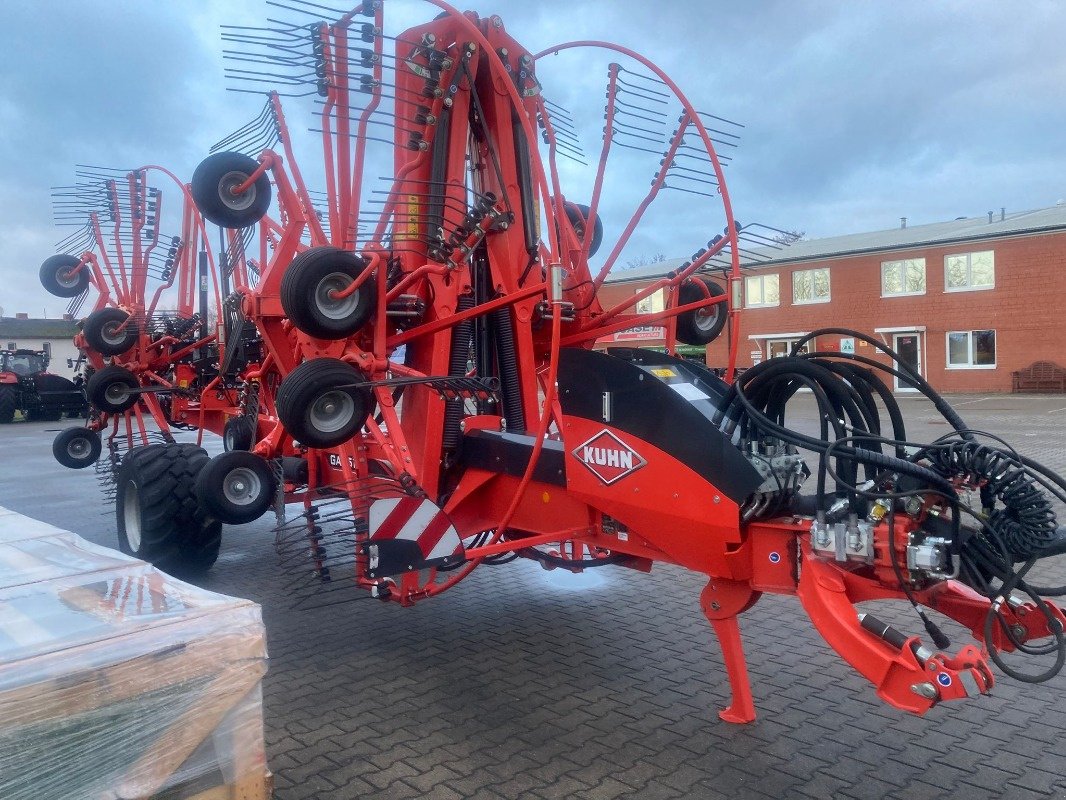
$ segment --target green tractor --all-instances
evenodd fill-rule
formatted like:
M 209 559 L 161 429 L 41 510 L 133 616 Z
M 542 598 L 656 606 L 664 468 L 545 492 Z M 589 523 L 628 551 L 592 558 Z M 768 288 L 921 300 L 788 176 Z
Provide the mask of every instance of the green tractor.
M 13 422 L 16 411 L 21 411 L 28 421 L 59 421 L 64 415 L 83 416 L 87 413 L 87 403 L 81 386 L 66 378 L 47 372 L 50 355 L 45 351 L 36 351 L 25 349 L 1 349 L 0 354 L 0 424 Z

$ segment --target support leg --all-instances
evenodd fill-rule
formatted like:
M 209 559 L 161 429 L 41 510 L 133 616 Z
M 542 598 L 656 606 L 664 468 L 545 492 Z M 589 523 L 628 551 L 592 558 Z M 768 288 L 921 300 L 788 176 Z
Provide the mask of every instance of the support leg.
M 738 620 L 736 616 L 720 619 L 710 619 L 720 643 L 732 693 L 732 702 L 727 708 L 719 712 L 719 718 L 726 722 L 735 723 L 745 723 L 754 721 L 756 716 Z
M 754 721 L 756 716 L 737 615 L 753 605 L 759 596 L 748 583 L 712 578 L 701 595 L 701 607 L 711 623 L 720 644 L 732 694 L 732 701 L 727 708 L 718 713 L 721 720 L 732 723 L 745 723 Z

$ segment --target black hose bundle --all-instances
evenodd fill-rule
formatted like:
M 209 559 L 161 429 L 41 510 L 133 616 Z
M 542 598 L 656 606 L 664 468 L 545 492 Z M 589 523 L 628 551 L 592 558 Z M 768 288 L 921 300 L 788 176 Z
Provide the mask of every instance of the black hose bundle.
M 996 664 L 1008 675 L 1027 682 L 1047 681 L 1066 664 L 1066 636 L 1053 611 L 1041 597 L 1066 594 L 1066 587 L 1040 588 L 1025 582 L 1024 576 L 1039 558 L 1066 552 L 1066 533 L 1059 529 L 1049 494 L 1066 503 L 1066 481 L 1043 466 L 1015 452 L 996 437 L 969 429 L 950 404 L 892 349 L 872 338 L 844 328 L 826 328 L 810 333 L 795 344 L 790 356 L 770 359 L 743 372 L 727 393 L 715 419 L 723 432 L 745 445 L 769 437 L 819 454 L 815 508 L 824 511 L 845 498 L 851 512 L 864 517 L 870 500 L 890 500 L 890 520 L 897 500 L 935 496 L 950 506 L 951 545 L 960 563 L 960 580 L 993 601 L 985 628 L 985 644 Z M 900 407 L 878 372 L 905 380 L 926 396 L 955 431 L 931 444 L 908 443 Z M 1054 641 L 1037 647 L 1018 640 L 999 609 L 1014 590 L 1027 595 L 1046 619 Z M 996 623 L 1017 651 L 1028 654 L 1057 654 L 1053 667 L 1038 675 L 1021 674 L 1004 663 L 992 636 Z M 819 437 L 803 434 L 785 426 L 786 405 L 801 388 L 810 390 L 819 409 Z M 802 352 L 807 342 L 826 335 L 848 336 L 865 342 L 892 359 L 892 365 L 854 353 Z M 955 486 L 980 487 L 981 509 L 970 508 Z M 880 399 L 888 413 L 892 434 L 885 437 L 876 400 Z M 977 522 L 977 531 L 965 535 L 960 522 L 965 514 Z M 837 484 L 833 497 L 826 490 L 828 476 Z M 911 597 L 906 581 L 897 569 L 902 589 Z M 996 440 L 997 445 L 982 443 L 977 437 Z

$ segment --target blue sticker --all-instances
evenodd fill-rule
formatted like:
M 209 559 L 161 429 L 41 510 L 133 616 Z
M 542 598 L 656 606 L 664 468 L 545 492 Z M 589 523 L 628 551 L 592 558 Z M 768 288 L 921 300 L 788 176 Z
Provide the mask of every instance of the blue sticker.
M 937 676 L 937 680 L 942 686 L 947 687 L 951 685 L 952 679 L 950 675 L 945 673 L 939 673 Z
M 781 558 L 780 554 L 777 552 L 771 552 L 769 555 L 769 559 L 771 563 L 776 564 L 780 562 Z

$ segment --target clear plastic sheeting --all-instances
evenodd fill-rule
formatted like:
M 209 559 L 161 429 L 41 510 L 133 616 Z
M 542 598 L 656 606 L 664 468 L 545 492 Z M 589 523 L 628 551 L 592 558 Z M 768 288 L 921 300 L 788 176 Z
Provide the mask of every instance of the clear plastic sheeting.
M 134 559 L 87 542 L 73 534 L 0 508 L 0 799 L 5 800 L 71 800 L 192 797 L 207 790 L 227 787 L 226 797 L 266 798 L 266 772 L 263 738 L 261 681 L 266 669 L 265 635 L 259 605 L 190 586 Z

